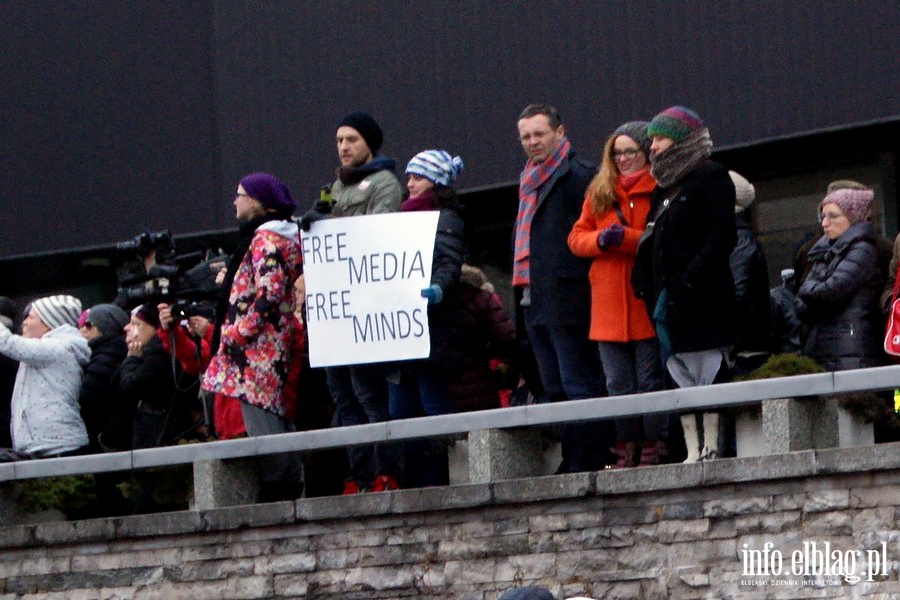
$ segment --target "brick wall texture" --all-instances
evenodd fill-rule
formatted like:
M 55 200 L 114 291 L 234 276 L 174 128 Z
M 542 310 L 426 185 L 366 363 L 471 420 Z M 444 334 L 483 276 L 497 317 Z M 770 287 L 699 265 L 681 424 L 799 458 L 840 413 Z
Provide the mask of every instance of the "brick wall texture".
M 873 447 L 801 452 L 767 457 L 529 479 L 470 485 L 186 512 L 0 528 L 0 600 L 176 599 L 211 600 L 258 598 L 361 599 L 424 598 L 494 600 L 502 590 L 515 585 L 545 585 L 559 598 L 582 595 L 606 599 L 860 598 L 900 599 L 900 443 Z M 779 552 L 786 568 L 797 555 L 807 575 L 775 574 Z M 818 556 L 831 570 L 817 573 L 808 556 Z

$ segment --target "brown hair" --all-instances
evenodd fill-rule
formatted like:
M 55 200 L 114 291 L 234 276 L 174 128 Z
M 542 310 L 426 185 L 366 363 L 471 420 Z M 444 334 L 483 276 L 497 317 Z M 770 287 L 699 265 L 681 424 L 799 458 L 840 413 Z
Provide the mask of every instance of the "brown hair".
M 520 114 L 517 121 L 520 120 L 530 118 L 539 115 L 544 115 L 547 117 L 550 128 L 555 131 L 562 123 L 559 113 L 555 107 L 544 104 L 529 104 Z
M 586 196 L 590 201 L 592 211 L 595 216 L 599 216 L 605 213 L 613 204 L 616 199 L 615 190 L 615 185 L 619 172 L 612 155 L 615 141 L 619 134 L 614 133 L 609 137 L 604 146 L 601 159 L 601 165 L 598 172 L 587 187 Z

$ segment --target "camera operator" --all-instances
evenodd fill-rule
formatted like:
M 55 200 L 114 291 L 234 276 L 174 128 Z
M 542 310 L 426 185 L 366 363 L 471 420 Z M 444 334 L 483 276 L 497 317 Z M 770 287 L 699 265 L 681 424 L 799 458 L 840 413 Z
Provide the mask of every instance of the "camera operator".
M 114 450 L 149 448 L 172 443 L 177 433 L 184 431 L 188 420 L 186 406 L 176 399 L 176 373 L 173 372 L 173 361 L 157 335 L 157 329 L 160 325 L 159 314 L 156 307 L 146 303 L 132 310 L 129 323 L 125 326 L 127 355 L 114 378 L 123 407 L 117 439 L 113 442 L 110 435 L 101 435 L 104 446 Z M 129 428 L 126 424 L 131 420 L 130 439 L 125 439 L 123 435 Z
M 179 402 L 184 403 L 187 408 L 192 425 L 192 431 L 184 431 L 183 437 L 193 437 L 206 442 L 211 436 L 211 424 L 206 416 L 199 392 L 199 378 L 210 362 L 210 350 L 213 331 L 214 308 L 210 304 L 203 302 L 186 303 L 178 302 L 173 305 L 162 303 L 158 304 L 160 324 L 157 334 L 165 350 L 175 357 L 180 368 L 178 391 L 180 397 Z
M 128 310 L 158 292 L 159 285 L 167 276 L 174 275 L 167 263 L 175 256 L 175 247 L 170 231 L 154 232 L 144 231 L 130 240 L 116 243 L 117 258 L 125 260 L 117 270 L 119 286 L 115 304 Z
M 214 308 L 203 303 L 194 303 L 189 305 L 160 303 L 157 307 L 159 311 L 160 328 L 158 335 L 166 352 L 172 352 L 169 333 L 170 331 L 174 340 L 174 354 L 184 372 L 190 375 L 199 376 L 208 366 L 210 359 L 210 347 L 213 331 Z M 173 306 L 178 314 L 178 323 L 172 313 Z

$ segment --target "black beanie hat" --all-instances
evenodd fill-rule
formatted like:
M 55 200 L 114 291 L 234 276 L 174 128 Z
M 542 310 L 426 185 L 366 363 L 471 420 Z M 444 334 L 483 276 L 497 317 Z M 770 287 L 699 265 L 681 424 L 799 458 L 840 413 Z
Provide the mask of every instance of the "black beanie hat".
M 132 310 L 131 315 L 146 323 L 154 328 L 158 328 L 160 325 L 159 315 L 157 307 L 150 303 L 146 303 L 138 306 Z
M 338 126 L 348 126 L 358 131 L 365 141 L 369 149 L 373 155 L 377 153 L 383 142 L 383 132 L 378 124 L 370 114 L 364 112 L 358 111 L 349 114 L 342 119 Z

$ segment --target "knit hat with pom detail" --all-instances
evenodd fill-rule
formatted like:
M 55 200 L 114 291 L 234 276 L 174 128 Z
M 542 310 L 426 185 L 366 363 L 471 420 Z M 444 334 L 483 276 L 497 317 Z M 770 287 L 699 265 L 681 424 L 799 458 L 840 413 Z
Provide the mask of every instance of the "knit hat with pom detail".
M 453 157 L 445 151 L 432 149 L 420 152 L 411 159 L 405 171 L 406 175 L 413 174 L 423 177 L 436 184 L 447 187 L 451 186 L 463 167 L 463 160 L 458 156 Z
M 698 114 L 690 109 L 682 106 L 671 106 L 658 114 L 651 120 L 647 132 L 648 137 L 661 136 L 669 138 L 676 142 L 683 140 L 694 131 L 704 126 Z

